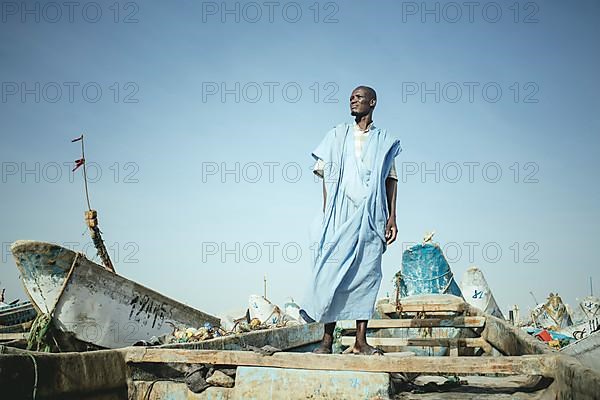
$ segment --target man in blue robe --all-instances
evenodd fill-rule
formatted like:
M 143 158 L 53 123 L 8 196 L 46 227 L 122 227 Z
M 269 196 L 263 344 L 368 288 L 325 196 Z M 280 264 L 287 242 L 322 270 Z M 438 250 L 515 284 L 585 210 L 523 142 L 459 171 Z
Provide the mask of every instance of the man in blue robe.
M 381 354 L 379 350 L 369 345 L 366 340 L 367 321 L 372 317 L 376 298 L 382 278 L 381 265 L 382 254 L 397 237 L 396 210 L 397 179 L 393 160 L 401 152 L 400 142 L 385 131 L 374 126 L 372 117 L 377 101 L 376 93 L 371 87 L 359 86 L 350 95 L 350 111 L 355 120 L 354 125 L 342 124 L 329 131 L 312 154 L 316 161 L 314 172 L 323 178 L 323 209 L 311 230 L 311 241 L 314 245 L 312 276 L 302 312 L 303 317 L 308 320 L 315 320 L 326 324 L 322 343 L 314 352 L 327 354 L 332 352 L 333 336 L 336 320 L 356 320 L 356 340 L 350 352 L 361 354 Z

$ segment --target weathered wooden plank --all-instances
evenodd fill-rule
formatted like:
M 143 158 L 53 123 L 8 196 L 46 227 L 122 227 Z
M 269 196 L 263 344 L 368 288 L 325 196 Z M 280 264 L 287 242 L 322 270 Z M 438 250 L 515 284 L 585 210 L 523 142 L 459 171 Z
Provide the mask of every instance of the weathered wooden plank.
M 251 352 L 202 350 L 183 350 L 146 348 L 134 349 L 127 349 L 125 356 L 128 363 L 174 363 L 234 365 L 241 366 L 256 366 L 318 370 L 360 371 L 381 372 L 460 373 L 490 373 L 528 375 L 540 375 L 552 377 L 556 357 L 548 355 L 543 356 L 495 357 L 397 357 L 351 355 L 323 355 L 308 353 L 276 353 L 270 357 Z
M 598 399 L 598 388 L 600 388 L 600 372 L 584 366 L 571 356 L 566 355 L 562 355 L 556 358 L 556 370 L 555 374 L 556 390 L 557 391 L 556 398 L 561 399 Z
M 0 325 L 0 333 L 20 333 L 29 331 L 32 325 L 33 321 L 28 321 L 23 323 L 12 325 Z
M 263 367 L 243 366 L 237 368 L 234 392 L 229 400 L 265 400 L 280 399 L 293 400 L 324 399 L 354 400 L 377 399 L 389 399 L 389 394 L 391 381 L 389 373 L 356 371 L 330 371 Z
M 525 354 L 547 354 L 551 353 L 549 347 L 542 342 L 528 335 L 522 330 L 514 327 L 496 317 L 488 315 L 486 325 L 481 334 L 482 338 L 499 350 L 502 354 L 514 356 Z
M 0 385 L 3 399 L 88 399 L 101 394 L 103 399 L 127 399 L 127 367 L 122 353 L 114 350 L 56 354 L 33 352 L 16 349 L 0 349 L 0 351 L 9 353 L 0 355 Z
M 254 331 L 245 333 L 225 336 L 198 342 L 166 344 L 159 347 L 164 348 L 192 349 L 197 350 L 244 350 L 245 346 L 251 345 L 252 346 L 261 347 L 267 344 L 278 348 L 282 350 L 287 350 L 322 340 L 323 334 L 323 324 L 316 323 Z
M 378 329 L 395 328 L 414 328 L 435 327 L 480 328 L 485 326 L 486 317 L 460 317 L 446 319 L 435 318 L 419 319 L 376 319 L 368 321 L 368 328 Z M 340 321 L 336 326 L 346 330 L 351 331 L 356 330 L 356 321 Z
M 413 303 L 409 304 L 401 304 L 400 312 L 448 312 L 448 311 L 461 313 L 466 309 L 465 303 L 436 303 L 422 304 Z M 390 303 L 388 304 L 378 304 L 378 311 L 388 314 L 389 313 L 394 313 L 398 312 L 395 304 Z
M 371 337 L 367 339 L 369 343 L 374 346 L 431 346 L 454 347 L 485 347 L 490 345 L 481 338 L 443 338 L 445 337 L 435 338 L 430 337 L 422 338 L 383 338 Z M 343 336 L 341 339 L 341 344 L 345 346 L 351 346 L 354 342 L 356 338 L 349 336 Z
M 133 381 L 130 387 L 129 399 L 142 400 L 162 400 L 166 399 L 173 400 L 207 400 L 211 399 L 228 400 L 232 398 L 233 388 L 211 387 L 200 393 L 194 393 L 190 391 L 185 383 L 172 381 Z
M 0 341 L 23 340 L 27 339 L 29 334 L 24 332 L 19 332 L 21 333 L 0 333 Z

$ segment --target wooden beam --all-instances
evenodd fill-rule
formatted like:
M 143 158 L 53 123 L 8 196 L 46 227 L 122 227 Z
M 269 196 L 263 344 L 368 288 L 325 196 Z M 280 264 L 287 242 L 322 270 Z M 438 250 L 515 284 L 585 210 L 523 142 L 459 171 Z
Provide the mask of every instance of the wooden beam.
M 554 372 L 555 356 L 544 355 L 509 357 L 398 357 L 347 355 L 324 355 L 308 353 L 276 353 L 271 356 L 265 356 L 252 352 L 203 350 L 185 350 L 146 348 L 136 349 L 132 348 L 125 351 L 125 358 L 128 363 L 167 363 L 208 364 L 267 367 L 318 370 L 383 372 L 411 372 L 418 373 L 451 374 L 493 373 L 513 375 L 540 375 L 552 377 Z
M 384 338 L 370 337 L 366 339 L 370 345 L 377 346 L 426 346 L 433 347 L 437 346 L 446 347 L 485 347 L 490 345 L 481 338 L 434 338 L 430 337 L 422 338 Z M 341 339 L 341 344 L 345 346 L 351 346 L 354 342 L 356 338 L 349 336 L 343 336 Z
M 322 339 L 324 330 L 323 324 L 316 323 L 278 328 L 261 330 L 238 334 L 225 336 L 198 342 L 166 344 L 161 346 L 161 348 L 169 348 L 201 350 L 243 350 L 246 345 L 261 347 L 268 344 L 283 350 L 288 350 L 293 348 L 320 341 Z
M 0 341 L 6 341 L 21 340 L 25 340 L 29 337 L 29 333 L 23 332 L 19 332 L 21 333 L 0 333 Z
M 401 304 L 400 312 L 422 312 L 426 313 L 433 312 L 449 312 L 447 311 L 462 313 L 465 309 L 465 303 L 451 303 L 441 304 L 437 303 L 421 304 Z M 398 312 L 395 304 L 390 303 L 388 304 L 379 304 L 377 309 L 381 312 L 386 314 Z
M 538 354 L 550 353 L 552 352 L 546 344 L 534 338 L 521 329 L 517 328 L 498 318 L 493 316 L 489 316 L 486 323 L 486 326 L 482 332 L 481 335 L 485 340 L 499 350 L 503 354 L 507 355 Z
M 376 319 L 368 321 L 368 328 L 378 329 L 393 328 L 414 328 L 437 327 L 472 328 L 480 328 L 485 326 L 486 317 L 459 317 L 448 319 L 433 318 L 421 319 Z M 336 325 L 344 330 L 351 331 L 357 330 L 355 321 L 341 321 Z
M 0 333 L 20 333 L 29 331 L 32 325 L 33 321 L 28 321 L 23 323 L 12 325 L 0 325 Z

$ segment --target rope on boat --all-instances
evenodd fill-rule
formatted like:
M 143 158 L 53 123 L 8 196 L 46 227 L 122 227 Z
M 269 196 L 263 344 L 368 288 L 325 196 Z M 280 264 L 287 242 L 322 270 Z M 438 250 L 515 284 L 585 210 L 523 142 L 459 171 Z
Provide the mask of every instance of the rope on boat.
M 83 173 L 85 192 L 88 210 L 85 213 L 85 220 L 90 232 L 93 243 L 102 261 L 103 266 L 110 271 L 114 273 L 115 271 L 114 267 L 111 261 L 107 250 L 102 239 L 101 232 L 98 226 L 97 214 L 96 210 L 91 209 L 88 187 L 86 167 L 87 162 L 86 162 L 84 146 L 84 134 L 82 133 L 79 137 L 72 140 L 71 142 L 81 141 L 81 159 L 75 161 L 75 167 L 72 171 L 76 170 L 81 166 L 83 166 Z
M 146 390 L 145 394 L 143 398 L 145 400 L 149 400 L 150 398 L 151 392 L 153 391 L 154 385 L 158 382 L 163 380 L 159 379 L 158 379 L 151 382 Z
M 396 312 L 401 313 L 402 311 L 402 306 L 400 300 L 400 288 L 401 282 L 403 278 L 401 272 L 398 272 L 395 276 L 396 296 L 395 297 Z
M 450 275 L 450 278 L 445 286 L 441 292 L 441 293 L 446 294 L 453 281 L 455 282 L 453 274 L 450 268 L 446 273 L 432 278 L 417 278 L 407 277 L 402 275 L 401 271 L 397 272 L 395 276 L 396 296 L 395 302 L 396 304 L 396 312 L 402 312 L 402 307 L 400 299 L 400 290 L 402 280 L 425 282 L 434 281 L 442 278 L 446 276 Z
M 91 209 L 85 212 L 85 217 L 86 223 L 90 231 L 90 233 L 93 243 L 97 250 L 98 254 L 102 261 L 103 266 L 108 270 L 114 273 L 115 270 L 101 235 L 101 232 L 99 228 L 97 216 L 97 211 Z
M 51 348 L 50 342 L 48 336 L 52 326 L 52 321 L 56 307 L 72 275 L 80 255 L 80 253 L 75 253 L 75 257 L 64 281 L 54 303 L 47 313 L 39 313 L 32 324 L 27 345 L 27 350 L 31 350 L 35 347 L 35 351 L 50 352 Z M 58 346 L 55 339 L 54 343 Z
M 50 326 L 50 319 L 49 314 L 44 313 L 40 313 L 35 319 L 33 323 L 29 334 L 27 346 L 27 350 L 32 350 L 46 352 L 50 352 L 50 347 L 45 339 Z
M 428 281 L 433 281 L 444 277 L 449 274 L 452 275 L 452 273 L 450 269 L 447 272 L 441 275 L 431 278 L 425 278 L 405 277 L 403 275 L 401 279 L 412 281 L 417 281 L 421 282 Z
M 32 399 L 34 400 L 36 399 L 38 380 L 38 368 L 36 360 L 34 356 L 30 354 L 27 354 L 32 360 L 34 368 L 34 382 L 33 386 Z

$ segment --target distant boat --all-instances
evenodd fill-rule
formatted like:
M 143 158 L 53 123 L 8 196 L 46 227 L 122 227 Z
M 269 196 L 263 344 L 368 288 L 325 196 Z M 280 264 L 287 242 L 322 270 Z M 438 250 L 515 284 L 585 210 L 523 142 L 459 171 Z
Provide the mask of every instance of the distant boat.
M 571 336 L 578 340 L 581 340 L 587 336 L 599 330 L 600 330 L 600 299 L 594 296 L 587 296 L 579 302 L 579 309 L 576 308 L 572 314 L 573 325 L 564 328 L 560 331 Z
M 138 341 L 172 332 L 174 326 L 199 327 L 208 322 L 215 327 L 219 326 L 219 319 L 171 299 L 159 293 L 112 272 L 89 260 L 83 255 L 54 244 L 34 241 L 16 241 L 11 247 L 25 289 L 33 304 L 39 313 L 50 315 L 56 343 L 61 350 L 83 350 L 97 348 L 117 348 L 131 345 Z M 174 274 L 172 269 L 164 273 Z
M 547 299 L 546 303 L 540 304 L 531 312 L 532 321 L 535 327 L 554 330 L 555 331 L 560 331 L 573 325 L 573 322 L 567 308 L 558 294 L 551 293 Z
M 465 271 L 460 286 L 461 290 L 466 301 L 473 306 L 478 308 L 488 314 L 504 319 L 504 317 L 500 309 L 497 304 L 489 286 L 482 272 L 479 268 L 472 266 Z
M 11 332 L 11 329 L 18 329 L 15 327 L 20 327 L 25 324 L 34 320 L 37 314 L 31 302 L 27 301 L 23 302 L 20 301 L 8 304 L 0 302 L 0 332 L 2 333 Z
M 590 295 L 582 299 L 579 303 L 579 309 L 574 310 L 573 317 L 575 323 L 578 323 L 600 318 L 600 300 L 597 296 Z
M 18 347 L 25 347 L 28 333 L 37 314 L 33 306 L 30 301 L 22 302 L 18 300 L 8 303 L 0 302 L 0 343 Z

